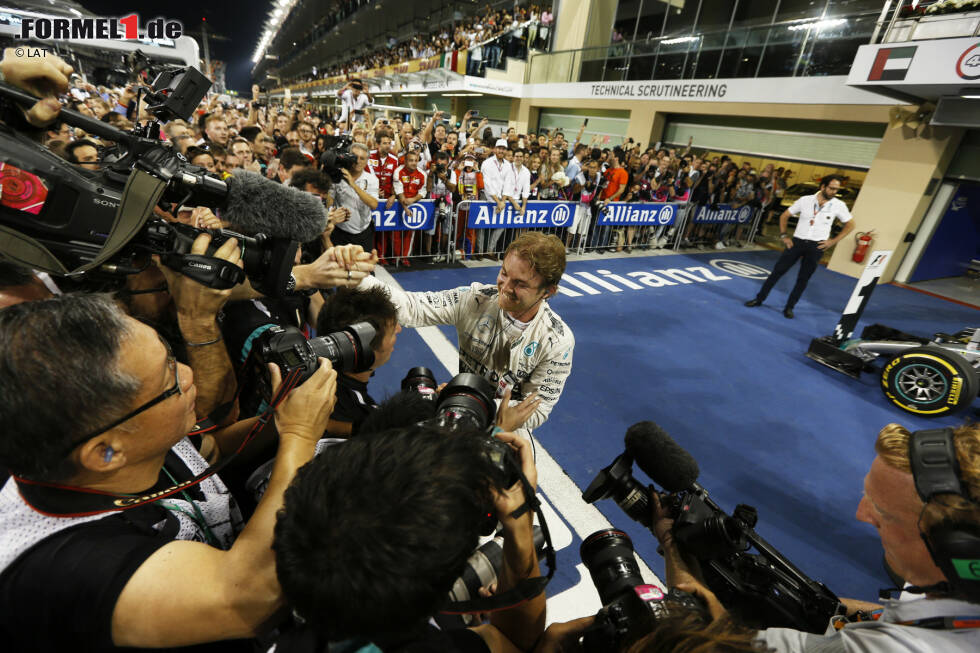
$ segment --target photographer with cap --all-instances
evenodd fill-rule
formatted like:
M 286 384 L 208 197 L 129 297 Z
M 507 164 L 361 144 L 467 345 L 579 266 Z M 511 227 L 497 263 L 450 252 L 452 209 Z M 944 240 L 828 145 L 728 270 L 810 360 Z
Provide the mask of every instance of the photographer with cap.
M 545 618 L 545 592 L 492 611 L 489 624 L 470 629 L 438 630 L 429 619 L 442 609 L 454 609 L 446 605 L 449 591 L 465 569 L 489 512 L 499 518 L 503 535 L 503 561 L 496 590 L 498 597 L 527 579 L 541 576 L 533 540 L 533 522 L 526 491 L 534 495 L 537 475 L 530 443 L 513 433 L 497 432 L 496 439 L 510 446 L 529 486 L 502 487 L 500 472 L 489 460 L 482 440 L 490 436 L 476 431 L 454 431 L 424 425 L 383 431 L 327 448 L 298 474 L 287 495 L 276 525 L 274 546 L 279 580 L 294 611 L 304 622 L 304 626 L 285 635 L 277 644 L 276 653 L 324 653 L 329 650 L 431 651 L 480 653 L 531 650 L 542 634 Z
M 908 600 L 885 599 L 881 604 L 842 598 L 848 615 L 834 617 L 823 635 L 785 628 L 770 628 L 758 632 L 757 639 L 775 652 L 879 652 L 914 651 L 971 652 L 980 650 L 980 438 L 980 424 L 912 432 L 897 424 L 889 424 L 879 431 L 875 445 L 876 455 L 864 480 L 863 494 L 857 506 L 856 518 L 876 528 L 888 567 L 907 583 Z M 663 546 L 669 586 L 694 580 L 671 533 L 672 521 L 662 512 L 655 513 L 653 530 Z M 900 590 L 895 588 L 881 591 L 883 597 Z
M 507 249 L 495 285 L 477 283 L 449 290 L 430 292 L 408 292 L 389 286 L 400 324 L 408 328 L 443 324 L 455 326 L 458 334 L 459 371 L 479 374 L 497 386 L 503 420 L 500 424 L 507 431 L 519 429 L 522 436 L 544 423 L 560 396 L 571 370 L 574 344 L 572 331 L 545 301 L 556 294 L 565 266 L 565 247 L 557 236 L 531 231 L 516 238 Z M 375 277 L 366 277 L 360 287 L 370 287 L 384 284 Z

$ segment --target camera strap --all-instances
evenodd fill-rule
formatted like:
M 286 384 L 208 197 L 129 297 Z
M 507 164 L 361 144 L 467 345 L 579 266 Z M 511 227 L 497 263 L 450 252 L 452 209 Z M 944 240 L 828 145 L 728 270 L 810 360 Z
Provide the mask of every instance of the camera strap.
M 129 509 L 148 504 L 184 491 L 200 483 L 218 472 L 231 462 L 266 425 L 278 405 L 298 383 L 302 370 L 294 370 L 285 378 L 266 411 L 260 415 L 235 452 L 191 479 L 161 490 L 142 495 L 121 494 L 28 479 L 12 475 L 25 502 L 36 512 L 53 517 L 81 517 Z M 195 425 L 189 436 L 199 435 L 216 427 L 204 420 Z
M 451 602 L 438 612 L 443 614 L 460 615 L 503 611 L 511 609 L 541 594 L 554 576 L 556 568 L 556 555 L 549 529 L 541 508 L 541 504 L 523 472 L 519 471 L 519 477 L 525 494 L 525 503 L 510 514 L 512 518 L 520 517 L 532 508 L 537 515 L 545 543 L 544 553 L 548 569 L 548 575 L 522 579 L 514 588 L 490 597 L 483 597 L 462 601 Z

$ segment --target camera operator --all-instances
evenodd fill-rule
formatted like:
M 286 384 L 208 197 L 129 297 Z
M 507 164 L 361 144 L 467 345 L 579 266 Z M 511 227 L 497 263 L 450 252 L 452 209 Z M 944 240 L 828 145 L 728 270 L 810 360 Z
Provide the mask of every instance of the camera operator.
M 0 310 L 0 417 L 6 432 L 0 443 L 0 463 L 14 474 L 0 492 L 0 635 L 11 650 L 78 650 L 82 634 L 86 651 L 111 651 L 126 647 L 164 649 L 254 636 L 277 614 L 282 604 L 270 546 L 275 513 L 296 469 L 310 459 L 334 404 L 335 374 L 326 360 L 309 381 L 287 395 L 276 411 L 280 447 L 268 494 L 244 526 L 233 500 L 217 475 L 176 488 L 208 467 L 185 435 L 194 427 L 196 390 L 192 370 L 176 361 L 154 329 L 130 317 L 106 295 L 75 294 L 21 304 Z M 229 645 L 220 650 L 251 650 L 247 644 Z M 274 386 L 279 386 L 277 370 L 272 372 Z
M 415 327 L 443 324 L 455 326 L 458 334 L 459 370 L 481 375 L 497 386 L 503 413 L 516 412 L 500 425 L 507 431 L 520 429 L 522 436 L 544 423 L 559 398 L 571 370 L 574 338 L 571 330 L 544 300 L 556 294 L 565 266 L 565 249 L 558 237 L 531 231 L 518 237 L 507 248 L 495 285 L 476 283 L 466 287 L 434 292 L 408 292 L 389 287 L 402 326 Z M 382 285 L 375 277 L 366 277 L 361 287 Z
M 327 298 L 317 318 L 317 333 L 324 334 L 336 332 L 352 324 L 366 321 L 376 329 L 376 334 L 370 345 L 374 353 L 374 362 L 370 369 L 360 372 L 345 371 L 337 377 L 337 402 L 328 424 L 329 435 L 337 437 L 349 437 L 358 433 L 362 423 L 377 407 L 377 403 L 368 393 L 368 383 L 375 370 L 389 361 L 401 328 L 397 321 L 397 311 L 385 288 L 376 287 L 366 290 L 340 288 Z
M 351 169 L 341 168 L 341 173 L 345 182 L 334 185 L 331 191 L 335 207 L 345 209 L 348 217 L 338 224 L 332 236 L 333 242 L 340 245 L 347 244 L 356 244 L 369 252 L 373 249 L 375 226 L 370 213 L 379 206 L 379 182 L 378 177 L 366 170 L 369 158 L 369 151 L 366 146 L 354 142 L 350 148 L 351 153 L 355 154 L 357 158 Z
M 291 605 L 307 625 L 277 643 L 277 653 L 320 653 L 333 641 L 375 647 L 383 651 L 416 650 L 458 652 L 530 650 L 543 631 L 546 599 L 543 592 L 516 606 L 493 612 L 489 624 L 470 629 L 438 631 L 428 620 L 439 610 L 479 541 L 480 523 L 491 510 L 499 517 L 503 530 L 503 564 L 496 593 L 504 593 L 523 579 L 540 575 L 533 539 L 532 519 L 520 481 L 508 489 L 498 487 L 499 473 L 489 461 L 481 440 L 487 436 L 474 431 L 449 432 L 428 425 L 387 430 L 325 449 L 299 475 L 289 490 L 276 526 L 275 544 L 278 576 Z M 511 445 L 533 493 L 537 478 L 530 443 L 511 433 L 500 432 L 496 439 Z
M 974 617 L 980 613 L 980 576 L 974 567 L 980 554 L 980 436 L 980 425 L 972 424 L 953 429 L 911 432 L 897 424 L 889 424 L 880 431 L 875 444 L 876 456 L 864 481 L 864 492 L 857 509 L 856 518 L 875 527 L 881 540 L 885 562 L 894 573 L 912 585 L 906 591 L 925 596 L 909 600 L 884 600 L 883 605 L 843 598 L 849 618 L 833 617 L 824 636 L 787 628 L 771 628 L 760 631 L 757 639 L 778 652 L 813 651 L 829 652 L 840 651 L 980 651 L 980 629 Z M 668 585 L 691 581 L 691 572 L 671 534 L 672 521 L 662 512 L 655 512 L 653 529 L 664 550 Z M 927 453 L 918 453 L 920 469 L 913 473 L 913 443 Z M 937 476 L 936 468 L 949 471 L 946 477 Z M 923 502 L 922 491 L 930 493 Z M 882 590 L 883 596 L 896 590 Z M 946 454 L 949 460 L 938 463 Z

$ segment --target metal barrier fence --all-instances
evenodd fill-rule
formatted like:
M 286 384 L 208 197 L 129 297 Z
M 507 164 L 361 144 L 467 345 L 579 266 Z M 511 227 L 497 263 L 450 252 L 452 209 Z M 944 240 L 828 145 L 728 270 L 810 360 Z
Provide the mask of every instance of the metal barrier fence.
M 523 214 L 508 202 L 501 213 L 492 201 L 466 200 L 454 204 L 442 197 L 414 203 L 406 212 L 396 201 L 389 209 L 384 199 L 375 212 L 375 246 L 383 265 L 411 266 L 414 262 L 451 263 L 463 260 L 498 259 L 514 239 L 529 229 L 557 235 L 565 245 L 568 253 L 605 252 L 663 249 L 739 247 L 754 242 L 764 211 L 750 206 L 733 207 L 725 204 L 657 203 L 631 203 L 611 202 L 592 207 L 572 201 L 529 201 Z

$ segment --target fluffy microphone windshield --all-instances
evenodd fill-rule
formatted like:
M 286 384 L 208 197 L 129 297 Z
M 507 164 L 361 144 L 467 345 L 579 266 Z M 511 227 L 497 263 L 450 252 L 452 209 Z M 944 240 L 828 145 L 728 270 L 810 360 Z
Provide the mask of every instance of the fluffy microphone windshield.
M 632 425 L 627 431 L 625 437 L 626 450 L 633 458 L 639 467 L 656 483 L 669 492 L 675 492 L 689 489 L 698 478 L 699 470 L 697 463 L 691 455 L 677 444 L 661 427 L 649 420 Z
M 258 173 L 237 169 L 226 180 L 229 194 L 219 217 L 231 223 L 233 229 L 247 235 L 262 233 L 272 237 L 283 238 L 303 243 L 316 239 L 326 229 L 326 212 L 320 199 L 309 193 L 268 180 Z

